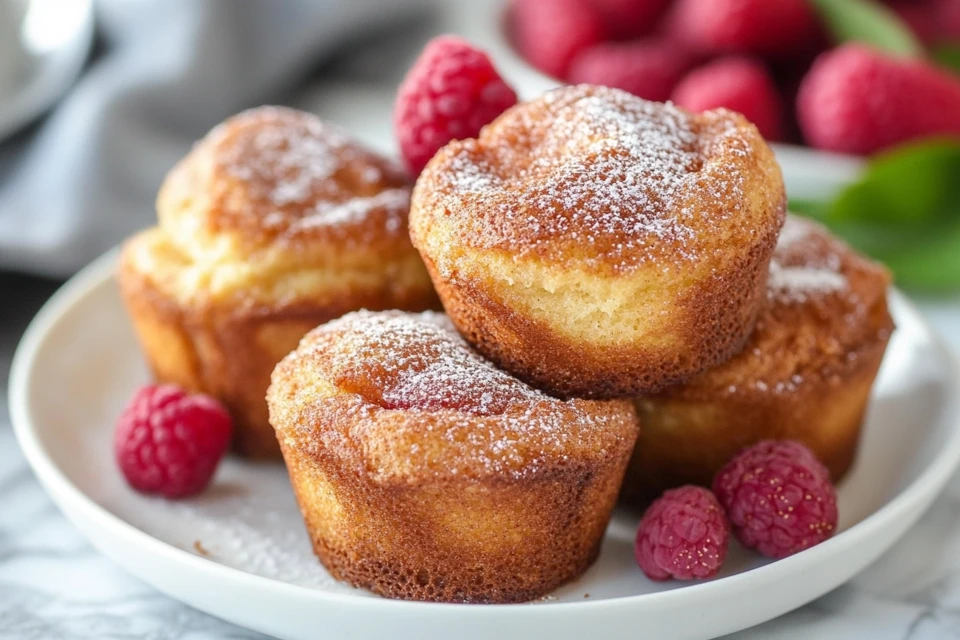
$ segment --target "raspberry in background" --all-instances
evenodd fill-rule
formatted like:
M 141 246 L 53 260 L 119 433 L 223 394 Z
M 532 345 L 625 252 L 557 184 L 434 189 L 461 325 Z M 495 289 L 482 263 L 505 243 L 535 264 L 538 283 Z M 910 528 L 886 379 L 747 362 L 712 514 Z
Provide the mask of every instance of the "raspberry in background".
M 818 544 L 832 536 L 835 531 L 838 519 L 835 489 L 830 480 L 828 471 L 804 445 L 793 441 L 763 441 L 741 452 L 718 472 L 713 484 L 714 493 L 726 512 L 735 535 L 744 547 L 754 549 L 771 558 L 783 558 Z
M 929 45 L 937 41 L 939 37 L 940 28 L 938 24 L 937 7 L 932 0 L 899 0 L 888 4 L 889 8 L 898 15 L 922 43 Z
M 729 526 L 720 504 L 710 491 L 702 487 L 689 485 L 667 491 L 647 508 L 638 527 L 634 550 L 636 561 L 647 577 L 654 580 L 661 581 L 673 578 L 685 580 L 711 577 L 718 572 L 726 556 L 729 539 Z
M 802 82 L 797 101 L 798 118 L 803 135 L 809 144 L 821 149 L 856 154 L 870 154 L 903 142 L 926 137 L 939 136 L 960 137 L 960 78 L 923 60 L 896 59 L 863 45 L 848 44 L 823 54 L 818 58 Z
M 147 385 L 138 390 L 118 420 L 114 437 L 115 457 L 126 480 L 135 489 L 143 493 L 161 495 L 168 498 L 179 498 L 198 494 L 206 487 L 229 444 L 232 432 L 232 422 L 225 408 L 213 398 L 200 394 L 189 394 L 175 385 Z
M 696 57 L 678 46 L 663 39 L 652 39 L 643 41 L 599 44 L 584 51 L 577 56 L 571 65 L 568 78 L 571 83 L 586 83 L 622 89 L 647 100 L 665 102 L 681 78 L 697 61 Z
M 501 78 L 487 55 L 462 39 L 451 36 L 440 36 L 429 42 L 400 85 L 394 107 L 394 126 L 403 158 L 409 170 L 415 177 L 439 149 L 452 140 L 478 136 L 481 128 L 517 102 L 517 95 Z
M 641 36 L 651 32 L 669 4 L 671 0 L 584 0 L 594 6 L 602 19 L 606 36 L 623 39 Z
M 678 105 L 695 112 L 700 112 L 720 107 L 724 107 L 739 112 L 756 125 L 761 134 L 768 140 L 781 140 L 783 135 L 783 106 L 777 88 L 765 67 L 761 63 L 744 57 L 732 56 L 718 59 L 694 70 L 681 80 L 672 93 L 672 100 Z
M 667 20 L 670 32 L 690 47 L 709 53 L 748 53 L 766 56 L 791 57 L 804 54 L 819 38 L 821 26 L 808 0 L 677 0 Z
M 960 0 L 934 0 L 936 20 L 938 27 L 937 41 L 945 43 L 951 43 L 955 45 L 960 45 Z
M 525 59 L 543 72 L 556 78 L 565 79 L 570 64 L 578 53 L 604 40 L 605 32 L 602 20 L 597 10 L 585 0 L 513 0 L 510 4 L 508 17 L 514 44 Z

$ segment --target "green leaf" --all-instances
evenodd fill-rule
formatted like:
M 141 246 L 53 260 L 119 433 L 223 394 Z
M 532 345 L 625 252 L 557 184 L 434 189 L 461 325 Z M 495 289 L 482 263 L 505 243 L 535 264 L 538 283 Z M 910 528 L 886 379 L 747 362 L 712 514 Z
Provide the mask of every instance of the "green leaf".
M 954 44 L 943 44 L 936 47 L 932 53 L 934 60 L 940 65 L 957 73 L 960 73 L 960 44 Z
M 837 42 L 857 41 L 863 42 L 900 57 L 921 57 L 924 53 L 923 47 L 906 24 L 893 11 L 879 3 L 871 0 L 812 0 Z
M 830 208 L 830 202 L 823 200 L 817 200 L 790 198 L 789 205 L 789 210 L 794 213 L 799 214 L 814 219 L 823 221 L 826 217 Z
M 797 212 L 820 220 L 858 249 L 887 264 L 892 270 L 899 285 L 915 289 L 942 290 L 960 288 L 960 140 L 930 140 L 903 146 L 873 158 L 858 181 L 846 188 L 831 201 L 791 201 L 791 206 Z
M 900 146 L 893 150 L 876 156 L 870 161 L 865 172 L 858 181 L 840 193 L 831 206 L 828 216 L 831 222 L 859 220 L 876 223 L 913 225 L 932 224 L 960 206 L 960 142 L 948 139 L 935 139 Z

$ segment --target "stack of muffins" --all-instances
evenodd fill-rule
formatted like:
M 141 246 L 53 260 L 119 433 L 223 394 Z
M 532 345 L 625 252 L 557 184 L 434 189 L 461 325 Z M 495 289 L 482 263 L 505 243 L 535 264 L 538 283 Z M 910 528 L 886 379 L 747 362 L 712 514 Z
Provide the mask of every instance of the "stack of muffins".
M 667 487 L 706 482 L 739 448 L 767 438 L 792 438 L 809 445 L 839 481 L 853 460 L 863 411 L 893 325 L 886 308 L 887 273 L 813 224 L 786 216 L 783 181 L 772 153 L 753 125 L 734 112 L 719 110 L 697 115 L 599 86 L 564 87 L 508 110 L 474 139 L 451 142 L 434 157 L 412 187 L 400 172 L 308 114 L 269 107 L 240 114 L 212 131 L 170 175 L 158 198 L 160 225 L 127 242 L 119 277 L 128 308 L 156 377 L 222 398 L 236 419 L 238 452 L 255 458 L 283 454 L 316 554 L 334 576 L 388 597 L 459 602 L 517 602 L 537 598 L 581 574 L 595 558 L 616 500 L 641 505 Z

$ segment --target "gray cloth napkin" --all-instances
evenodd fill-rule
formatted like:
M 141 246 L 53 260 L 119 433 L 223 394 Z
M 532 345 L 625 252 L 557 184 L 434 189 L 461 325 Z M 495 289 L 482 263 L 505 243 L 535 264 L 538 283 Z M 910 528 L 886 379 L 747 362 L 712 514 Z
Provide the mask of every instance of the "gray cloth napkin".
M 67 276 L 135 230 L 149 225 L 154 219 L 153 198 L 165 172 L 214 124 L 243 108 L 281 100 L 292 93 L 310 69 L 362 31 L 386 27 L 427 2 L 420 0 L 103 0 L 97 4 L 98 26 L 104 42 L 104 53 L 96 58 L 70 92 L 30 136 L 0 146 L 0 268 L 57 276 Z

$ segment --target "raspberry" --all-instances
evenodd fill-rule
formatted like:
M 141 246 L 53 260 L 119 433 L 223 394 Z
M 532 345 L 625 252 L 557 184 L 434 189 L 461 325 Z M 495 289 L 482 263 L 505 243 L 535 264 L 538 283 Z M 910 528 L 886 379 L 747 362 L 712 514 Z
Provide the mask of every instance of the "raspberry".
M 400 85 L 394 108 L 394 125 L 403 157 L 410 171 L 416 176 L 438 150 L 452 140 L 476 137 L 481 128 L 517 102 L 516 94 L 502 79 L 486 54 L 460 38 L 440 35 L 429 42 Z
M 647 577 L 659 581 L 675 578 L 684 580 L 711 577 L 718 572 L 726 556 L 729 539 L 729 525 L 715 496 L 705 488 L 688 485 L 676 489 L 668 490 L 648 507 L 639 525 L 634 549 L 636 561 Z
M 651 31 L 669 4 L 669 0 L 593 0 L 592 3 L 598 12 L 603 22 L 605 31 L 609 36 L 617 38 L 631 38 L 643 35 Z
M 775 84 L 763 65 L 750 59 L 739 57 L 729 57 L 719 59 L 692 71 L 678 83 L 672 94 L 672 100 L 678 105 L 696 112 L 722 107 L 738 111 L 755 124 L 762 135 L 769 140 L 778 140 L 782 138 L 783 126 L 782 120 L 783 110 L 782 103 Z
M 803 80 L 797 99 L 798 118 L 803 133 L 808 143 L 818 148 L 856 154 L 869 154 L 896 144 L 918 138 L 940 135 L 960 136 L 960 79 L 921 60 L 903 60 L 893 58 L 862 45 L 849 44 L 821 55 Z
M 920 41 L 926 44 L 931 44 L 937 40 L 940 28 L 937 22 L 936 10 L 931 2 L 912 0 L 901 0 L 889 3 L 889 8 L 900 17 Z
M 568 76 L 571 83 L 585 83 L 608 86 L 622 89 L 644 99 L 655 101 L 666 101 L 679 80 L 695 63 L 695 58 L 679 47 L 664 40 L 649 40 L 627 43 L 606 43 L 594 46 L 578 55 L 572 63 Z
M 222 405 L 211 397 L 199 394 L 191 395 L 173 385 L 146 385 L 137 392 L 118 420 L 114 437 L 115 456 L 128 483 L 141 493 L 158 494 L 172 499 L 194 495 L 203 490 L 210 480 L 230 441 L 232 426 L 230 417 Z
M 938 40 L 949 43 L 957 44 L 960 40 L 960 0 L 934 0 L 935 18 L 939 27 L 938 32 Z
M 512 0 L 510 12 L 513 41 L 523 57 L 540 70 L 556 78 L 564 79 L 573 58 L 582 51 L 604 40 L 604 29 L 599 13 L 588 3 L 583 0 Z
M 821 27 L 807 0 L 678 0 L 669 19 L 671 31 L 690 46 L 709 53 L 751 53 L 763 55 L 791 57 L 803 52 L 817 39 Z
M 838 518 L 835 491 L 827 470 L 804 445 L 793 441 L 763 441 L 741 452 L 721 469 L 714 480 L 713 490 L 729 517 L 734 533 L 743 546 L 756 549 L 766 557 L 782 558 L 816 545 L 834 534 Z

